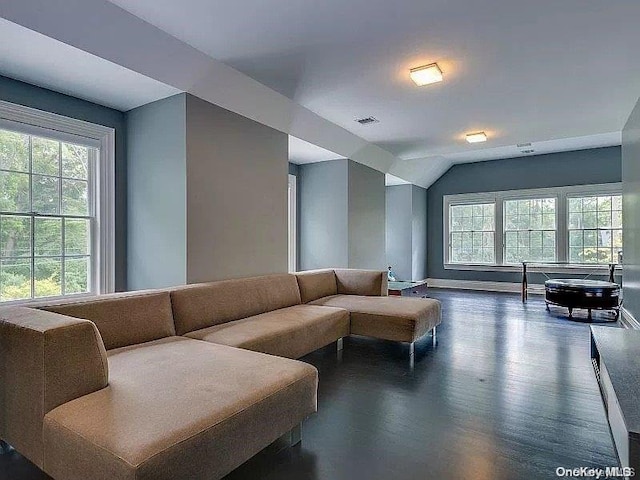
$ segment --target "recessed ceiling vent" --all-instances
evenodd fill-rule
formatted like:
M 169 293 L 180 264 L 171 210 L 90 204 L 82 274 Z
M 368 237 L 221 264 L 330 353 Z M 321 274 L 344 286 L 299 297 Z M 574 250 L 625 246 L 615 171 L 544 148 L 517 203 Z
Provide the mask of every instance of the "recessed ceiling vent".
M 378 119 L 372 116 L 361 118 L 354 120 L 358 123 L 362 125 L 368 125 L 376 123 L 380 123 Z
M 516 145 L 518 146 L 516 147 L 520 148 L 531 147 L 532 144 L 530 143 L 520 143 Z
M 535 150 L 533 149 L 525 149 L 520 151 L 522 152 L 520 153 L 527 154 L 531 154 L 535 152 Z

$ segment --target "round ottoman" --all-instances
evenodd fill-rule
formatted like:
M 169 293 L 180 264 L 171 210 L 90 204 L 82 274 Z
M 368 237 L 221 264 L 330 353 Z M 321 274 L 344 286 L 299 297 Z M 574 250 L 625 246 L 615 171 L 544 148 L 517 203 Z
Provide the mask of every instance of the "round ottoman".
M 573 309 L 587 309 L 589 317 L 591 319 L 591 310 L 595 309 L 606 310 L 614 310 L 617 318 L 619 314 L 620 300 L 620 287 L 618 284 L 604 281 L 579 279 L 550 279 L 545 282 L 545 302 L 548 310 L 550 304 L 567 307 L 569 312 L 569 318 L 571 318 Z

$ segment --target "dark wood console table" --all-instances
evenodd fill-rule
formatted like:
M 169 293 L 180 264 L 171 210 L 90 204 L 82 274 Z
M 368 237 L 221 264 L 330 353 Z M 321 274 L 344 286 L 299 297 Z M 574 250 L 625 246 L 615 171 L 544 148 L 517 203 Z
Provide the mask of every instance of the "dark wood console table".
M 599 385 L 611 432 L 621 466 L 634 468 L 635 472 L 640 472 L 640 331 L 619 328 L 600 326 L 591 326 L 591 356 L 594 369 Z

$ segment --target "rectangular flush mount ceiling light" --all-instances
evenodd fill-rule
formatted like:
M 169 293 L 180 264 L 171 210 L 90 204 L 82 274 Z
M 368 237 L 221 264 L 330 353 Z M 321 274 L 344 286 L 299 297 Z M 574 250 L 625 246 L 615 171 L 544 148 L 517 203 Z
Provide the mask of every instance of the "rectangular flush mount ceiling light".
M 483 132 L 478 132 L 476 133 L 467 134 L 466 137 L 466 141 L 469 143 L 479 143 L 487 141 L 487 135 Z
M 422 86 L 434 83 L 441 82 L 443 79 L 442 71 L 436 63 L 434 63 L 429 65 L 417 67 L 410 70 L 410 76 L 417 86 Z

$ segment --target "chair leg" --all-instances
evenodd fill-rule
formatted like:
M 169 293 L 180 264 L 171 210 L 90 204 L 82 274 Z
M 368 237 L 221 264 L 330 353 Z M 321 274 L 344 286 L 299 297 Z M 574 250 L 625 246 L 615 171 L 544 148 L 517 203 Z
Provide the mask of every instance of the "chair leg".
M 433 347 L 435 347 L 437 343 L 437 338 L 436 329 L 435 325 L 432 330 L 432 343 Z
M 343 338 L 340 338 L 336 341 L 336 345 L 337 351 L 342 351 L 343 349 Z

